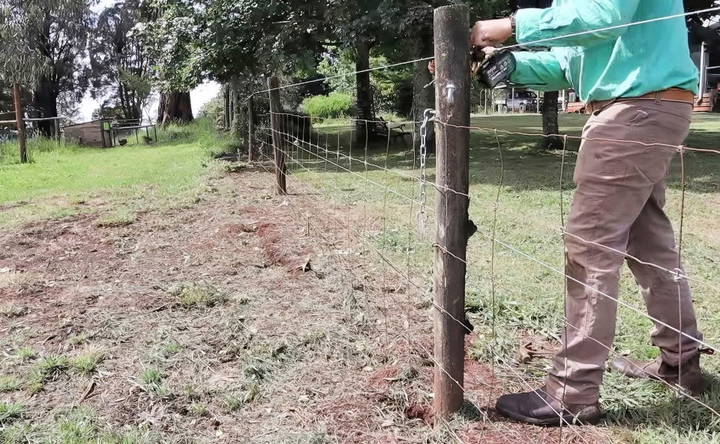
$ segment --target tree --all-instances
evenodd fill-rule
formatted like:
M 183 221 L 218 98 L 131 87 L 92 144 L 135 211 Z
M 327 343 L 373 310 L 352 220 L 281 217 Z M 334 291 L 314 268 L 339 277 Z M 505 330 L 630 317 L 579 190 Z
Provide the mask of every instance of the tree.
M 544 92 L 542 114 L 543 132 L 546 136 L 537 143 L 536 148 L 542 150 L 548 150 L 561 149 L 563 146 L 563 138 L 559 136 L 559 92 L 556 91 Z M 552 0 L 512 0 L 511 7 L 522 8 L 546 8 L 552 6 Z
M 64 0 L 27 0 L 16 3 L 10 0 L 1 0 L 0 5 L 0 58 L 0 82 L 12 85 L 21 163 L 27 163 L 29 159 L 27 149 L 22 90 L 23 86 L 32 86 L 36 84 L 38 79 L 45 71 L 45 60 L 29 42 L 27 36 L 33 31 L 33 24 L 37 23 L 43 7 L 47 5 L 63 6 Z
M 42 117 L 58 117 L 59 97 L 63 105 L 80 102 L 88 86 L 88 79 L 84 60 L 87 56 L 87 43 L 88 33 L 91 26 L 91 12 L 85 0 L 69 0 L 60 5 L 44 1 L 38 11 L 37 23 L 33 23 L 28 35 L 30 43 L 45 60 L 47 70 L 40 76 L 34 89 L 32 107 Z M 43 135 L 50 136 L 54 128 L 53 122 L 48 121 L 38 124 Z
M 164 55 L 158 59 L 156 77 L 161 90 L 190 88 L 203 79 L 212 79 L 223 83 L 229 88 L 226 102 L 228 117 L 232 116 L 232 121 L 228 123 L 241 144 L 245 137 L 247 97 L 250 92 L 265 88 L 265 75 L 276 73 L 291 83 L 296 75 L 314 75 L 314 67 L 322 51 L 322 43 L 325 37 L 325 2 L 299 0 L 275 2 L 265 2 L 226 0 L 208 0 L 199 7 L 196 2 L 180 0 L 154 0 L 151 4 L 160 11 L 158 21 L 146 25 L 145 33 L 154 35 L 156 41 L 150 47 L 160 48 Z M 297 94 L 289 94 L 284 89 L 282 97 L 285 103 L 298 105 Z M 293 93 L 303 90 L 297 87 Z M 177 33 L 178 28 L 184 29 L 181 33 Z
M 332 34 L 342 45 L 353 49 L 355 54 L 355 74 L 357 109 L 357 123 L 356 133 L 359 139 L 363 140 L 366 134 L 370 137 L 374 136 L 376 126 L 365 124 L 366 120 L 375 120 L 370 74 L 370 55 L 371 49 L 386 37 L 392 34 L 392 28 L 385 22 L 384 17 L 393 16 L 392 9 L 392 2 L 385 2 L 378 0 L 329 0 L 327 12 Z
M 153 62 L 141 38 L 133 33 L 137 24 L 148 18 L 149 12 L 148 8 L 142 5 L 141 0 L 127 0 L 117 2 L 100 13 L 90 41 L 90 62 L 93 74 L 92 78 L 93 94 L 95 98 L 109 97 L 108 105 L 118 105 L 122 110 L 125 119 L 142 119 L 143 109 L 151 92 L 151 70 Z
M 202 17 L 195 8 L 196 2 L 184 0 L 151 0 L 142 4 L 147 11 L 145 21 L 138 23 L 133 30 L 133 35 L 141 39 L 154 61 L 152 72 L 153 85 L 160 91 L 158 114 L 158 121 L 167 124 L 172 122 L 187 123 L 193 120 L 191 101 L 189 91 L 202 81 L 203 74 L 200 65 L 195 62 L 195 43 L 199 41 L 199 34 Z

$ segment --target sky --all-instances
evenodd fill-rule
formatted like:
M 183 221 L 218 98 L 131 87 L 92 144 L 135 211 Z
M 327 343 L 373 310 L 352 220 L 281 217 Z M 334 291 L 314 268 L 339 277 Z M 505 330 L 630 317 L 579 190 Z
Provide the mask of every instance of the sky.
M 191 91 L 191 101 L 194 114 L 196 117 L 203 105 L 204 105 L 216 96 L 220 89 L 220 85 L 215 82 L 206 82 Z M 82 121 L 90 120 L 94 111 L 99 108 L 102 100 L 94 100 L 87 91 L 80 105 L 77 120 Z M 144 115 L 149 115 L 154 123 L 157 113 L 157 94 L 153 94 L 145 110 Z M 114 3 L 115 0 L 101 0 L 91 8 L 95 13 L 99 13 L 106 7 Z

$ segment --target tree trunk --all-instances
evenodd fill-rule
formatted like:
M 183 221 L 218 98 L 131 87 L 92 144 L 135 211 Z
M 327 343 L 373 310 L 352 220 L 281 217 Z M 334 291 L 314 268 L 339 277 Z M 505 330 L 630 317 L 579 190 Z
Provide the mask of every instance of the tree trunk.
M 231 121 L 230 116 L 230 103 L 231 105 L 230 96 L 230 86 L 226 84 L 223 88 L 224 99 L 223 120 L 223 129 L 227 131 L 230 129 L 230 125 Z
M 48 118 L 58 116 L 57 107 L 58 89 L 56 85 L 44 76 L 40 80 L 39 86 L 33 93 L 33 107 L 41 113 L 38 117 Z M 49 138 L 54 136 L 55 126 L 55 121 L 39 121 L 38 128 L 43 136 Z
M 169 92 L 161 95 L 161 103 L 160 108 L 163 112 L 162 117 L 158 116 L 158 120 L 164 125 L 172 123 L 179 123 L 184 124 L 192 121 L 193 117 L 190 94 L 189 92 Z
M 434 79 L 428 68 L 428 62 L 416 62 L 413 80 L 413 94 L 412 117 L 415 122 L 422 122 L 425 109 L 435 109 L 435 89 L 432 85 L 428 86 Z M 431 33 L 421 35 L 416 41 L 414 58 L 424 58 L 433 55 L 433 37 Z M 434 125 L 428 125 L 427 144 L 428 153 L 434 152 L 435 148 Z M 421 123 L 416 123 L 415 127 L 417 143 L 415 148 L 419 150 L 420 142 L 420 133 Z
M 167 99 L 166 98 L 166 94 L 161 92 L 159 97 L 158 106 L 158 111 L 156 121 L 156 123 L 162 123 L 165 113 Z
M 21 87 L 19 83 L 15 83 L 13 88 L 14 92 L 14 103 L 18 134 L 18 141 L 20 156 L 20 163 L 29 163 L 26 141 L 26 134 L 24 118 L 24 112 L 21 93 Z
M 245 146 L 247 142 L 248 132 L 248 120 L 247 109 L 242 99 L 242 91 L 245 91 L 244 84 L 240 78 L 232 78 L 230 82 L 229 104 L 230 118 L 230 132 L 238 146 Z
M 370 45 L 367 40 L 361 38 L 356 43 L 356 81 L 356 89 L 358 113 L 359 122 L 356 122 L 356 137 L 358 141 L 365 141 L 366 132 L 371 137 L 376 132 L 374 126 L 368 122 L 362 120 L 374 120 L 373 109 L 373 98 L 370 79 L 370 72 L 366 71 L 370 68 Z
M 537 144 L 537 148 L 543 150 L 549 150 L 562 149 L 563 145 L 563 138 L 556 135 L 560 133 L 559 126 L 559 92 L 546 92 L 544 95 L 544 102 L 542 115 L 543 127 L 543 133 L 550 137 L 545 137 Z

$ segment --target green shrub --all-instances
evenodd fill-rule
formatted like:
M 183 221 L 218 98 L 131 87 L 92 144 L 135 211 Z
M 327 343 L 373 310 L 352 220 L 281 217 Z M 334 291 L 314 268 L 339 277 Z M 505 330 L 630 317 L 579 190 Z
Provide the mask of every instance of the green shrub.
M 305 99 L 302 104 L 302 109 L 312 117 L 324 119 L 331 118 L 336 118 L 353 115 L 354 101 L 353 97 L 347 94 L 334 92 L 327 96 L 316 96 Z

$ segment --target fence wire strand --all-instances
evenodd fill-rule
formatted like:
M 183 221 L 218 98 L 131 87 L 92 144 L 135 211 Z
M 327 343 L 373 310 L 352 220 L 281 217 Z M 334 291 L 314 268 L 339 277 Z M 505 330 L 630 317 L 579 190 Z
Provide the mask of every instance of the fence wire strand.
M 338 184 L 338 173 L 347 173 L 362 184 L 362 223 L 352 224 L 350 213 L 345 223 L 333 219 L 343 232 L 347 228 L 348 240 L 362 240 L 364 246 L 376 255 L 383 267 L 384 317 L 389 311 L 386 275 L 389 269 L 404 282 L 423 294 L 427 293 L 429 278 L 414 271 L 412 256 L 415 238 L 420 237 L 423 244 L 468 265 L 471 259 L 459 257 L 437 242 L 426 240 L 424 219 L 438 212 L 426 204 L 425 187 L 430 186 L 438 192 L 448 192 L 474 200 L 472 193 L 459 191 L 428 180 L 424 134 L 420 141 L 420 164 L 418 169 L 416 128 L 427 124 L 487 133 L 494 137 L 497 147 L 499 174 L 490 227 L 479 226 L 477 232 L 490 243 L 490 281 L 492 345 L 490 349 L 492 378 L 487 405 L 495 397 L 496 365 L 533 392 L 533 385 L 518 369 L 497 353 L 497 324 L 499 288 L 497 264 L 497 246 L 558 276 L 563 279 L 563 314 L 561 346 L 567 349 L 568 327 L 612 353 L 613 349 L 568 321 L 567 283 L 573 282 L 602 297 L 678 334 L 679 362 L 679 377 L 676 385 L 664 380 L 659 381 L 679 396 L 692 400 L 720 419 L 720 413 L 706 402 L 683 389 L 683 342 L 687 339 L 718 354 L 720 350 L 708 341 L 691 336 L 683 331 L 682 316 L 682 281 L 695 282 L 720 292 L 720 286 L 705 279 L 688 276 L 683 267 L 687 196 L 686 155 L 692 153 L 720 155 L 720 149 L 679 146 L 656 141 L 622 140 L 510 130 L 476 125 L 456 125 L 426 116 L 424 120 L 395 123 L 379 119 L 350 119 L 348 147 L 342 143 L 340 128 L 331 144 L 329 131 L 312 130 L 314 118 L 291 112 L 271 113 L 257 117 L 269 117 L 264 125 L 257 122 L 256 135 L 261 156 L 268 161 L 272 169 L 279 170 L 286 179 L 294 179 L 295 173 L 333 177 L 334 185 L 323 179 L 320 186 L 312 186 L 302 180 L 291 181 L 313 189 L 329 187 L 343 196 L 349 191 Z M 628 253 L 569 232 L 565 226 L 565 177 L 569 141 L 630 144 L 679 153 L 681 182 L 680 222 L 677 237 L 677 268 L 673 269 L 641 259 Z M 673 326 L 632 305 L 567 274 L 567 256 L 563 247 L 563 270 L 499 237 L 499 215 L 505 215 L 500 206 L 505 181 L 505 163 L 500 135 L 540 138 L 562 138 L 559 187 L 560 239 L 570 238 L 597 249 L 601 249 L 671 275 L 677 281 L 678 326 Z M 408 220 L 404 224 L 407 230 L 404 267 L 394 262 L 388 254 L 367 241 L 372 230 L 370 220 L 376 216 L 369 210 L 372 194 L 370 186 L 382 193 L 381 248 L 388 242 L 389 196 L 393 196 L 409 207 Z M 412 125 L 412 167 L 409 172 L 388 165 L 394 129 L 404 141 L 404 125 Z M 640 21 L 504 47 L 511 49 L 599 32 L 718 11 L 720 6 L 693 12 Z M 363 70 L 350 72 L 315 80 L 292 83 L 254 92 L 249 97 L 279 89 L 291 88 L 367 72 L 371 72 L 428 61 L 434 57 L 425 57 Z M 540 397 L 559 416 L 559 442 L 564 442 L 567 430 L 583 442 L 588 442 L 586 437 L 566 420 L 566 388 L 565 384 L 558 407 Z M 428 359 L 464 393 L 466 388 L 415 338 L 410 338 L 407 331 L 398 334 Z M 377 127 L 385 129 L 384 159 L 378 162 L 369 160 L 369 139 Z M 431 299 L 430 307 L 471 333 L 467 320 L 458 318 Z M 267 147 L 280 152 L 289 160 L 290 168 L 278 164 L 275 158 L 264 152 Z M 364 145 L 361 157 L 353 156 L 353 144 L 360 131 L 364 132 Z M 417 197 L 402 192 L 403 180 L 419 184 Z M 398 301 L 395 292 L 388 292 L 393 296 L 392 307 L 404 307 L 404 301 Z M 384 339 L 387 345 L 391 338 L 386 317 Z M 282 146 L 276 146 L 267 140 L 278 137 Z M 382 174 L 382 181 L 371 178 L 371 172 Z M 678 418 L 682 418 L 684 405 L 678 404 Z M 486 413 L 482 411 L 483 423 L 491 423 Z M 306 215 L 309 233 L 312 216 Z M 412 319 L 410 312 L 406 309 L 405 318 Z M 353 170 L 358 164 L 363 168 L 360 172 Z M 451 427 L 447 425 L 449 431 L 459 440 Z M 333 240 L 320 233 L 328 243 Z M 647 370 L 627 361 L 642 371 Z M 565 369 L 569 364 L 564 356 Z M 278 122 L 282 128 L 273 128 Z M 419 229 L 413 236 L 412 229 Z
M 494 354 L 493 359 L 505 368 L 509 370 L 513 375 L 525 387 L 531 388 L 532 384 L 517 371 L 508 364 L 503 357 Z M 427 356 L 438 368 L 445 375 L 465 393 L 464 386 L 452 376 L 434 357 L 423 345 L 419 343 L 414 344 L 423 349 Z M 400 278 L 407 279 L 406 274 L 401 271 L 399 267 L 384 255 L 375 247 L 370 244 L 370 249 L 385 263 L 393 269 Z M 539 398 L 558 415 L 560 423 L 565 426 L 579 425 L 583 425 L 581 421 L 574 421 L 572 424 L 564 418 L 558 409 L 541 397 Z M 438 305 L 431 301 L 433 307 L 460 325 L 464 329 L 469 332 L 471 331 L 463 320 L 458 319 Z M 283 153 L 289 157 L 291 162 L 297 164 L 308 172 L 313 172 L 306 166 L 298 163 L 298 159 L 293 158 L 287 151 Z M 588 442 L 586 438 L 578 431 L 574 430 L 575 437 L 579 438 L 582 442 Z M 262 154 L 276 169 L 277 165 L 272 157 Z M 423 288 L 413 281 L 408 279 L 409 284 L 421 289 Z M 490 421 L 486 414 L 483 412 L 483 421 Z M 363 240 L 363 233 L 356 232 L 359 238 Z M 339 187 L 335 187 L 339 192 L 343 190 Z M 287 173 L 283 173 L 287 177 L 291 177 Z M 289 138 L 284 141 L 290 142 Z

